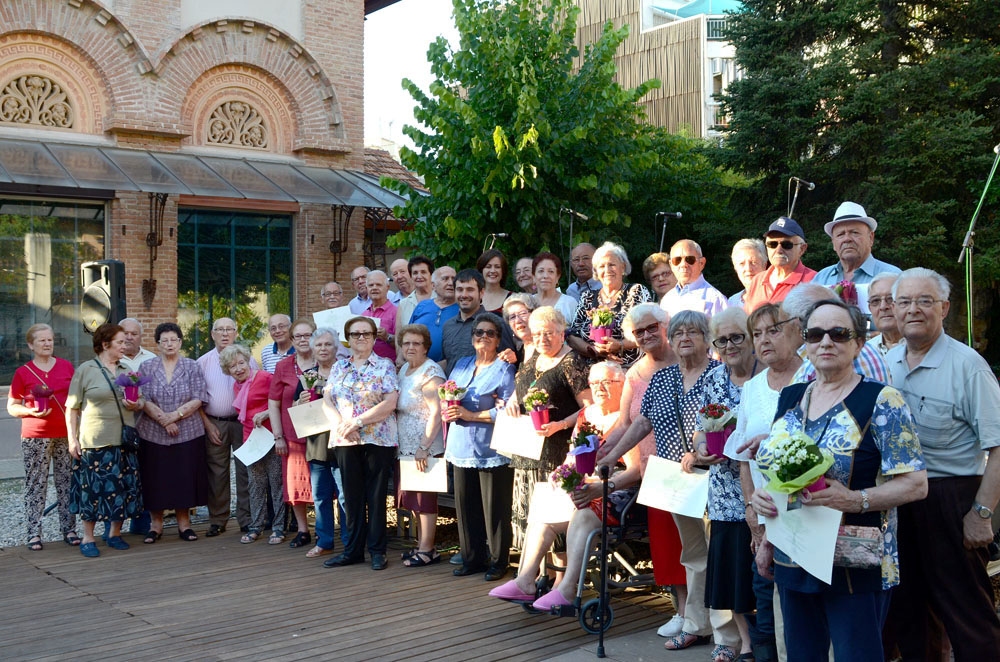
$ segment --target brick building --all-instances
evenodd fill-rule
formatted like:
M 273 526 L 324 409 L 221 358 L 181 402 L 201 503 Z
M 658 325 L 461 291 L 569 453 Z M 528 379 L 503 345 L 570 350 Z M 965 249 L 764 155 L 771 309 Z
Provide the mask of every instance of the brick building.
M 152 329 L 160 321 L 179 320 L 190 353 L 205 345 L 212 318 L 235 314 L 248 343 L 262 335 L 267 311 L 305 315 L 319 307 L 318 291 L 334 275 L 348 293 L 350 270 L 365 261 L 377 263 L 384 259 L 384 235 L 391 219 L 387 209 L 401 200 L 378 186 L 378 173 L 367 173 L 363 134 L 363 23 L 365 14 L 396 0 L 2 0 L 0 8 L 0 385 L 25 358 L 24 331 L 34 322 L 48 322 L 56 329 L 58 354 L 74 362 L 92 355 L 79 321 L 80 263 L 109 257 L 126 263 L 127 313 L 145 322 L 144 346 L 153 346 Z

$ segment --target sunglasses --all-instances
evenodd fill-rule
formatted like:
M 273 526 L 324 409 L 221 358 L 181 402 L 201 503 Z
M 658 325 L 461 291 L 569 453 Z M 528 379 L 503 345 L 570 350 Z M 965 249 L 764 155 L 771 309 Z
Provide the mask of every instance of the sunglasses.
M 478 338 L 486 337 L 492 339 L 497 338 L 499 334 L 496 330 L 492 329 L 476 329 L 473 331 L 473 335 Z
M 800 243 L 787 240 L 770 240 L 766 242 L 767 247 L 771 249 L 776 249 L 780 245 L 782 249 L 787 250 L 791 250 Z
M 844 327 L 834 327 L 829 329 L 825 329 L 818 327 L 810 327 L 802 331 L 802 337 L 805 342 L 812 344 L 821 342 L 825 335 L 829 335 L 831 340 L 836 343 L 845 343 L 858 337 L 856 332 L 852 329 Z
M 686 256 L 676 256 L 671 258 L 671 261 L 674 266 L 680 265 L 682 261 L 687 263 L 689 265 L 693 265 L 697 262 L 698 258 L 696 256 L 688 255 Z
M 716 338 L 712 343 L 717 349 L 723 349 L 730 343 L 735 346 L 739 346 L 743 344 L 746 338 L 746 335 L 742 333 L 738 333 L 727 336 Z

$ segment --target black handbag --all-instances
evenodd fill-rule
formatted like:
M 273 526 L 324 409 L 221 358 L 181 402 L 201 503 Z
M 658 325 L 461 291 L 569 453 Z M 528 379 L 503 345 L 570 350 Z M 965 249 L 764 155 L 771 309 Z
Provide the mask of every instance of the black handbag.
M 100 363 L 98 359 L 95 359 L 102 373 L 112 392 L 117 404 L 121 422 L 122 424 L 121 445 L 124 450 L 135 452 L 139 450 L 140 444 L 138 432 L 136 428 L 125 424 L 121 408 L 121 404 L 118 399 L 116 389 L 109 378 L 105 369 Z

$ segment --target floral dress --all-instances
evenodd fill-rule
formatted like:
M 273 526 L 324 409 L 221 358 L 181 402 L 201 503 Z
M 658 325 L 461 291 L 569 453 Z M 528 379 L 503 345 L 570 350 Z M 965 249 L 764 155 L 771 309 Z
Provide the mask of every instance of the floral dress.
M 424 385 L 433 378 L 445 379 L 444 371 L 437 363 L 428 358 L 412 375 L 406 375 L 410 368 L 409 363 L 404 363 L 397 374 L 400 392 L 397 404 L 397 421 L 400 456 L 414 456 L 418 448 L 424 441 L 427 422 L 430 416 L 430 411 L 422 392 Z M 440 428 L 430 447 L 430 456 L 440 455 L 444 450 L 442 433 Z
M 708 515 L 710 520 L 718 521 L 741 522 L 745 520 L 745 505 L 740 484 L 740 469 L 738 461 L 726 458 L 722 462 L 711 466 L 710 470 L 708 500 Z M 712 404 L 721 404 L 734 411 L 738 410 L 742 388 L 732 383 L 730 367 L 722 363 L 710 371 L 706 376 L 701 406 Z M 699 415 L 694 430 L 704 432 Z
M 625 317 L 631 309 L 639 304 L 652 301 L 649 291 L 642 284 L 627 284 L 610 307 L 613 317 L 612 337 L 620 341 L 624 339 L 622 324 Z M 566 332 L 571 335 L 576 335 L 590 343 L 591 320 L 593 311 L 601 305 L 599 294 L 601 290 L 593 290 L 587 289 L 582 292 L 575 318 Z M 622 351 L 621 356 L 623 369 L 627 370 L 641 355 L 641 351 L 637 348 Z

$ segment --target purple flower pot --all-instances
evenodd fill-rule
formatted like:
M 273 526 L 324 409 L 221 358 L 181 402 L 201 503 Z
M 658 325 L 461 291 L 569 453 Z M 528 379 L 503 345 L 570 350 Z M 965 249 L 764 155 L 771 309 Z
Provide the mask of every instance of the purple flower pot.
M 49 397 L 35 397 L 35 412 L 42 412 L 49 408 Z
M 593 341 L 597 343 L 605 342 L 612 337 L 612 327 L 592 327 L 590 335 Z
M 735 426 L 727 426 L 722 431 L 714 432 L 705 432 L 707 449 L 708 454 L 717 457 L 722 457 L 724 454 L 724 448 L 729 437 L 735 429 Z
M 816 492 L 827 488 L 827 484 L 825 480 L 825 476 L 821 476 L 815 481 L 804 489 L 810 492 Z
M 595 471 L 597 450 L 577 454 L 575 460 L 576 468 L 579 473 L 586 475 L 592 474 Z
M 542 425 L 549 423 L 549 411 L 546 405 L 546 407 L 532 409 L 529 413 L 533 424 L 537 432 L 542 430 Z
M 139 386 L 125 386 L 124 391 L 125 399 L 131 402 L 137 402 L 138 400 Z

